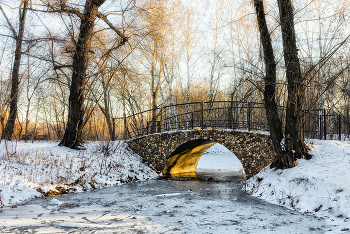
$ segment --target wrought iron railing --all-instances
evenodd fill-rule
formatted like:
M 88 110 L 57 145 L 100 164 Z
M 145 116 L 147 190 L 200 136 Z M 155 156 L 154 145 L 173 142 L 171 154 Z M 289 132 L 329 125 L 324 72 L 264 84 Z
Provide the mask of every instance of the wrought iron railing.
M 267 122 L 265 110 L 263 103 L 255 102 L 221 101 L 213 101 L 211 102 L 195 102 L 164 106 L 127 116 L 124 122 L 124 132 L 125 138 L 129 139 L 155 133 L 195 129 L 232 129 L 252 131 L 268 131 L 269 129 Z M 349 137 L 350 132 L 349 115 L 345 116 L 337 113 L 327 114 L 326 109 L 315 109 L 310 111 L 305 109 L 305 114 L 303 126 L 305 137 L 319 139 L 336 139 L 340 140 L 345 137 Z M 282 118 L 282 123 L 285 122 L 284 108 L 278 105 L 279 114 Z

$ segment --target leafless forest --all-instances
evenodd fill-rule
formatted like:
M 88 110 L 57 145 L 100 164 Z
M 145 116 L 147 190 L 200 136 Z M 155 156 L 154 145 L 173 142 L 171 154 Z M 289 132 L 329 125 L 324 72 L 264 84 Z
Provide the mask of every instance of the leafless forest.
M 340 114 L 349 120 L 350 96 L 349 72 L 350 58 L 349 41 L 350 3 L 346 0 L 300 0 L 296 1 L 268 0 L 220 0 L 210 1 L 188 0 L 0 0 L 0 131 L 2 139 L 33 140 L 55 140 L 66 146 L 72 146 L 77 141 L 122 139 L 125 117 L 149 109 L 183 103 L 206 101 L 264 102 L 266 106 L 277 105 L 287 107 L 287 114 L 298 119 L 300 110 L 313 109 L 326 109 L 328 113 Z M 175 109 L 169 108 L 167 115 L 174 115 Z M 275 138 L 278 145 L 282 135 Z M 268 78 L 275 73 L 275 80 Z M 291 95 L 296 92 L 295 100 Z

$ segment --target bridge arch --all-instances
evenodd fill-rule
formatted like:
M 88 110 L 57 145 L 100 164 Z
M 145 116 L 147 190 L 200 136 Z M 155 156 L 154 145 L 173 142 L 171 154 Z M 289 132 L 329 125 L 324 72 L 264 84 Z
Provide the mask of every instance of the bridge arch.
M 181 173 L 181 168 L 190 167 L 185 170 L 193 170 L 197 164 L 200 157 L 212 144 L 219 143 L 234 153 L 241 162 L 246 174 L 247 178 L 255 175 L 266 166 L 271 163 L 275 155 L 270 138 L 266 135 L 247 132 L 224 130 L 188 130 L 190 131 L 166 132 L 159 134 L 154 134 L 141 137 L 127 141 L 129 148 L 142 157 L 144 161 L 151 165 L 159 172 L 166 174 Z M 185 151 L 192 150 L 199 146 L 203 146 L 198 149 L 203 153 L 191 159 L 171 158 L 175 155 Z
M 199 160 L 206 150 L 210 148 L 213 145 L 217 143 L 215 142 L 206 140 L 199 138 L 201 139 L 191 140 L 184 143 L 176 148 L 168 157 L 163 169 L 162 173 L 165 175 L 170 175 L 186 173 L 195 173 L 196 168 Z

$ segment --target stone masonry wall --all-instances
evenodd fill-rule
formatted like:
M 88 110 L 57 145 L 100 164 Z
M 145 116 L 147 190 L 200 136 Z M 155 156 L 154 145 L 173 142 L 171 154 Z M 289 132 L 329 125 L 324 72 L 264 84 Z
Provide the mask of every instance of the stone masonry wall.
M 189 130 L 191 131 L 169 132 L 145 136 L 127 141 L 129 148 L 142 157 L 148 164 L 152 164 L 156 169 L 157 171 L 161 172 L 166 162 L 170 155 L 177 147 L 190 140 L 203 139 L 216 142 L 221 144 L 234 153 L 241 162 L 245 171 L 247 178 L 255 175 L 266 166 L 271 163 L 275 155 L 269 135 L 264 135 L 252 133 L 236 131 L 218 130 Z

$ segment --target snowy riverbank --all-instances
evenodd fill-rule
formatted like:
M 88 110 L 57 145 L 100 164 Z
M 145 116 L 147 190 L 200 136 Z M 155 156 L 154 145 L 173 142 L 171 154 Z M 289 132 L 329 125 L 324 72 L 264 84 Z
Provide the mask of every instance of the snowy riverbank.
M 125 145 L 120 142 L 106 142 L 88 143 L 85 145 L 86 149 L 78 151 L 63 147 L 58 146 L 58 142 L 30 142 L 16 141 L 8 142 L 2 141 L 0 144 L 0 206 L 10 206 L 22 203 L 30 199 L 43 196 L 46 193 L 52 195 L 62 193 L 78 192 L 95 188 L 99 188 L 116 185 L 128 182 L 145 180 L 155 178 L 156 174 L 148 167 L 141 163 L 141 157 L 126 150 Z
M 274 170 L 267 167 L 257 175 L 247 181 L 246 186 L 247 191 L 252 195 L 269 202 L 275 204 L 296 210 L 302 213 L 310 213 L 320 218 L 331 222 L 333 226 L 332 231 L 349 231 L 350 227 L 350 141 L 318 140 L 307 140 L 311 149 L 310 153 L 314 156 L 309 160 L 299 159 L 296 167 L 286 170 Z
M 148 167 L 142 164 L 140 157 L 126 150 L 124 145 L 120 143 L 86 143 L 86 150 L 77 151 L 63 147 L 59 147 L 57 142 L 2 142 L 0 145 L 0 206 L 14 206 L 36 197 L 41 197 L 45 193 L 55 194 L 61 192 L 78 192 L 91 189 L 111 186 L 133 181 L 141 181 L 156 178 L 156 174 Z M 314 157 L 310 160 L 298 160 L 298 165 L 292 169 L 284 170 L 273 170 L 268 167 L 246 182 L 246 189 L 248 193 L 263 200 L 307 214 L 313 214 L 321 219 L 329 221 L 332 225 L 332 233 L 350 230 L 350 223 L 350 141 L 333 141 L 309 140 L 310 152 Z M 203 163 L 200 161 L 198 165 L 201 169 L 229 169 L 236 168 L 239 163 L 236 159 L 235 164 L 228 167 L 228 163 L 232 163 L 232 157 L 226 156 L 227 163 L 218 160 L 213 164 L 209 164 L 210 160 Z M 209 155 L 228 154 L 227 150 L 218 144 L 208 150 Z M 221 167 L 225 166 L 225 168 L 212 168 L 215 165 Z M 225 157 L 221 159 L 225 161 Z

